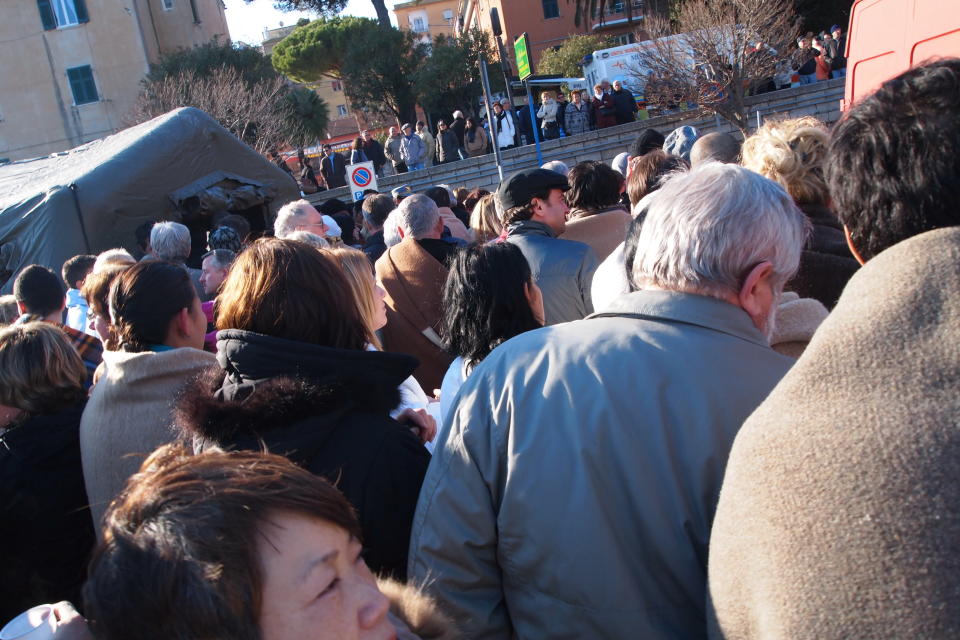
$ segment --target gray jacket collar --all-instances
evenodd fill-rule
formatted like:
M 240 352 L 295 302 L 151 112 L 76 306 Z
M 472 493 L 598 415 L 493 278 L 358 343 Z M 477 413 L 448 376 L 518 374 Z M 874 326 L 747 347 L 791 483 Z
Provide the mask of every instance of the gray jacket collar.
M 737 306 L 712 297 L 682 292 L 655 290 L 641 290 L 622 295 L 611 302 L 603 312 L 591 314 L 588 318 L 619 316 L 624 317 L 643 317 L 655 321 L 669 321 L 695 325 L 734 336 L 765 347 L 769 347 L 769 341 L 760 330 L 756 328 L 748 314 Z
M 530 220 L 509 224 L 507 236 L 522 235 L 537 235 L 546 236 L 552 238 L 556 238 L 557 234 L 547 225 L 543 223 Z

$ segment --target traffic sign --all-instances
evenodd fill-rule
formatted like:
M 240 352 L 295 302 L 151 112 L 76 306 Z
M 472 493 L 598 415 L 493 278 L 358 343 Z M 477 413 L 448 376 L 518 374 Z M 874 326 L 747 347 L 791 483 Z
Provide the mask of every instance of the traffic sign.
M 532 75 L 529 52 L 529 41 L 528 34 L 525 32 L 517 37 L 514 43 L 514 47 L 517 64 L 519 80 L 523 81 Z
M 363 199 L 363 191 L 369 189 L 377 190 L 378 188 L 373 162 L 364 162 L 347 166 L 347 173 L 349 180 L 349 186 L 355 202 Z

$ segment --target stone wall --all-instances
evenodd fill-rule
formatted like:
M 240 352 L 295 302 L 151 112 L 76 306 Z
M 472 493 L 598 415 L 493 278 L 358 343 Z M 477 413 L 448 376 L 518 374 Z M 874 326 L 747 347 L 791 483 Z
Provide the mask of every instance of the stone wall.
M 543 161 L 560 160 L 571 166 L 581 161 L 592 160 L 611 161 L 616 155 L 627 150 L 640 131 L 652 126 L 665 135 L 679 126 L 692 125 L 702 134 L 718 131 L 732 132 L 739 137 L 739 132 L 724 120 L 711 116 L 678 113 L 541 143 Z M 750 123 L 755 125 L 758 112 L 762 123 L 767 118 L 784 118 L 811 115 L 829 124 L 834 122 L 840 117 L 840 102 L 844 94 L 844 80 L 838 79 L 761 95 L 748 100 L 751 116 Z M 453 187 L 484 188 L 493 192 L 500 181 L 494 155 L 489 155 L 379 179 L 378 184 L 380 192 L 387 192 L 394 187 L 407 184 L 417 193 L 436 184 L 446 183 Z M 533 144 L 520 148 L 507 150 L 502 153 L 504 175 L 536 165 L 536 154 Z M 308 199 L 316 205 L 334 197 L 348 201 L 353 198 L 346 187 L 310 195 Z

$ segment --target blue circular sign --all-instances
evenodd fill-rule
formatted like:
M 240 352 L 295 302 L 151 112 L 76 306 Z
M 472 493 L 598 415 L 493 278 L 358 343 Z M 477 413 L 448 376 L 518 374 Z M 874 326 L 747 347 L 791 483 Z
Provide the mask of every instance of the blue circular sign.
M 372 179 L 371 171 L 364 167 L 357 167 L 352 174 L 352 180 L 358 187 L 366 187 L 371 183 Z

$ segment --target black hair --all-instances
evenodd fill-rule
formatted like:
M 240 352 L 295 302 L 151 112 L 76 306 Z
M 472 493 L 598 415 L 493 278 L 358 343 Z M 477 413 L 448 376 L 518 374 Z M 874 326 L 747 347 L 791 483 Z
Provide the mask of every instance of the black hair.
M 532 280 L 530 267 L 519 248 L 509 243 L 492 243 L 471 246 L 457 252 L 451 261 L 443 295 L 443 332 L 445 349 L 450 353 L 462 357 L 471 365 L 475 365 L 485 358 L 495 346 L 519 334 L 542 326 L 534 315 L 526 294 L 526 287 Z
M 148 220 L 137 227 L 134 232 L 136 244 L 142 252 L 146 253 L 149 244 L 150 234 L 152 228 L 156 222 L 155 220 Z
M 578 163 L 570 169 L 567 175 L 570 188 L 566 193 L 566 200 L 571 207 L 588 212 L 594 212 L 612 206 L 619 201 L 624 179 L 621 174 L 604 163 L 590 160 Z
M 856 102 L 834 129 L 828 151 L 826 175 L 834 210 L 850 234 L 853 244 L 863 259 L 868 260 L 895 244 L 918 234 L 938 228 L 960 225 L 960 153 L 960 58 L 939 60 L 911 69 L 884 83 L 875 93 Z
M 43 266 L 34 264 L 23 269 L 14 281 L 13 293 L 17 301 L 23 304 L 28 313 L 42 316 L 46 316 L 64 308 L 65 303 L 65 292 L 60 278 L 51 270 Z
M 434 186 L 427 189 L 424 193 L 424 195 L 432 200 L 439 207 L 450 207 L 450 199 L 449 192 L 444 187 Z
M 349 210 L 349 207 L 344 202 L 337 198 L 332 198 L 322 203 L 318 209 L 321 214 L 331 216 L 345 210 Z
M 96 255 L 79 254 L 69 259 L 63 265 L 61 271 L 61 275 L 68 288 L 75 288 L 79 290 L 78 283 L 83 280 L 92 269 L 96 261 Z
M 662 147 L 665 141 L 665 137 L 653 128 L 648 128 L 640 133 L 631 145 L 629 152 L 630 157 L 636 157 L 644 155 L 650 151 Z
M 119 275 L 112 283 L 109 294 L 109 304 L 111 323 L 117 334 L 121 351 L 136 352 L 148 351 L 150 345 L 164 344 L 173 317 L 182 309 L 191 307 L 197 295 L 187 270 L 180 265 L 165 261 L 149 261 L 136 264 Z
M 624 266 L 626 273 L 630 291 L 635 291 L 639 289 L 634 282 L 633 277 L 633 267 L 636 256 L 640 234 L 644 220 L 647 214 L 647 208 L 644 208 L 630 223 L 624 244 L 623 255 L 624 253 Z

